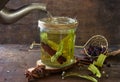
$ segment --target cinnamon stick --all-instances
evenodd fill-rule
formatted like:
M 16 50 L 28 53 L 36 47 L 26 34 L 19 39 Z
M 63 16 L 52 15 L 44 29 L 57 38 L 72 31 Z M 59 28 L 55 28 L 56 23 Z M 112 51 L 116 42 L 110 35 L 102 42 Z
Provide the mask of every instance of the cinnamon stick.
M 44 50 L 50 55 L 53 56 L 57 51 L 52 49 L 49 45 L 44 43 L 45 42 L 41 42 L 41 45 Z M 66 62 L 66 58 L 62 56 L 61 56 L 60 57 L 59 56 L 57 60 L 60 64 L 64 64 L 62 63 Z
M 119 49 L 115 51 L 113 51 L 108 53 L 108 56 L 114 56 L 120 54 L 120 49 Z

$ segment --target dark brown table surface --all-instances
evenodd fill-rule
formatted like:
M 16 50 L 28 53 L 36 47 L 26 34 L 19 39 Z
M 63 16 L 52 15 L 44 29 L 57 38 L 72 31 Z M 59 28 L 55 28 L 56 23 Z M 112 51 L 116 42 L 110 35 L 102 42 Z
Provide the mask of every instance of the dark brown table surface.
M 27 79 L 26 79 L 24 74 L 26 69 L 31 67 L 35 67 L 36 63 L 36 61 L 40 59 L 40 51 L 27 51 L 27 50 L 29 47 L 29 45 L 24 45 L 12 44 L 8 44 L 2 45 L 1 43 L 0 48 L 0 82 L 28 82 Z M 104 77 L 100 78 L 98 82 L 120 82 L 120 56 L 118 55 L 113 57 L 113 56 L 108 58 L 109 62 L 110 64 L 111 62 L 111 67 L 107 68 L 106 69 L 107 73 L 109 73 L 109 77 L 107 78 Z M 57 75 L 48 76 L 50 77 L 43 78 L 38 81 L 34 81 L 37 82 L 90 82 L 90 81 L 83 79 L 75 77 L 70 78 L 72 77 L 67 78 L 64 80 L 62 80 L 60 74 L 55 74 Z M 111 49 L 116 49 L 120 48 L 120 46 L 112 46 Z M 75 54 L 79 54 L 79 49 L 75 49 Z

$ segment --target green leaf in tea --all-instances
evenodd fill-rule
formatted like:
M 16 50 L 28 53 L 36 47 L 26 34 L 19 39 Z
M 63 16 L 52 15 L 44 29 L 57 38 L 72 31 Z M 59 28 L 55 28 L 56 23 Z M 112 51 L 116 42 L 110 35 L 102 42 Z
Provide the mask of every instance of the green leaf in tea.
M 41 33 L 40 37 L 41 35 L 41 42 L 45 42 L 44 43 L 49 45 L 52 49 L 57 50 L 58 48 L 58 44 L 48 39 L 48 37 L 47 33 L 43 33 L 45 32 Z
M 61 41 L 61 43 L 59 44 L 58 51 L 55 53 L 56 54 L 51 57 L 51 62 L 53 62 L 57 60 L 62 54 L 63 50 L 63 41 Z
M 41 36 L 41 41 L 45 43 L 47 42 L 48 38 L 47 33 L 43 32 L 42 34 L 41 32 L 40 38 Z

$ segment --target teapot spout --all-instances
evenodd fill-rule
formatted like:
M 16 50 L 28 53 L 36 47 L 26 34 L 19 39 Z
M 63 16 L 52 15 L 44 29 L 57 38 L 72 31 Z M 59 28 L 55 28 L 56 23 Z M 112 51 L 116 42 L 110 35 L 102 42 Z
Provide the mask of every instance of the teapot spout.
M 28 14 L 32 11 L 34 10 L 38 10 L 42 12 L 47 12 L 46 9 L 46 5 L 41 3 L 30 3 L 32 4 L 24 5 L 24 6 L 20 8 L 15 10 L 7 8 L 8 7 L 4 7 L 1 11 L 0 9 L 0 23 L 5 24 L 9 24 L 13 23 L 17 21 Z

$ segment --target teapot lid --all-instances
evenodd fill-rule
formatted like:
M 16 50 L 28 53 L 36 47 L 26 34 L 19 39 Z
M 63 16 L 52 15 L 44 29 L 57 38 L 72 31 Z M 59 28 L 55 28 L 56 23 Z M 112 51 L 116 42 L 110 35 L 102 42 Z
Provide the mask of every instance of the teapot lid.
M 4 7 L 7 3 L 9 0 L 0 0 L 0 11 L 3 7 L 4 9 Z

